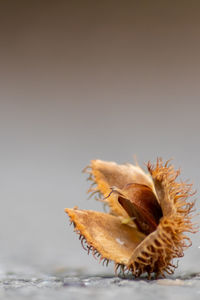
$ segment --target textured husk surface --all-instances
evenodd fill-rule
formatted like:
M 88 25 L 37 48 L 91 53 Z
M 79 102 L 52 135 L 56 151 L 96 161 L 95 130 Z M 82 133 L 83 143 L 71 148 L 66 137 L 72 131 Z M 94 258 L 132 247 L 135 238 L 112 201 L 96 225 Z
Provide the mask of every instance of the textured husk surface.
M 150 278 L 152 274 L 165 276 L 165 273 L 172 274 L 177 266 L 173 263 L 173 259 L 181 257 L 184 255 L 183 251 L 191 245 L 191 240 L 184 234 L 187 232 L 197 232 L 191 220 L 194 202 L 188 199 L 193 195 L 191 191 L 192 186 L 184 182 L 176 182 L 180 171 L 175 171 L 173 166 L 168 163 L 164 164 L 160 158 L 155 166 L 150 163 L 147 164 L 148 171 L 147 175 L 139 166 L 134 166 L 130 164 L 118 165 L 113 162 L 106 162 L 99 160 L 95 160 L 91 161 L 91 165 L 85 171 L 89 174 L 89 178 L 92 182 L 92 186 L 89 190 L 92 194 L 98 193 L 101 200 L 109 206 L 110 213 L 103 213 L 73 209 L 65 209 L 75 227 L 75 231 L 79 234 L 84 248 L 95 255 L 99 256 L 101 260 L 114 261 L 116 268 L 120 267 L 122 271 L 129 271 L 136 277 L 146 272 Z M 126 184 L 134 183 L 145 185 L 151 189 L 155 196 L 162 210 L 162 216 L 156 229 L 152 232 L 148 234 L 142 233 L 136 225 L 134 218 L 130 218 L 128 214 L 118 202 L 118 195 L 112 192 L 112 187 L 122 191 Z

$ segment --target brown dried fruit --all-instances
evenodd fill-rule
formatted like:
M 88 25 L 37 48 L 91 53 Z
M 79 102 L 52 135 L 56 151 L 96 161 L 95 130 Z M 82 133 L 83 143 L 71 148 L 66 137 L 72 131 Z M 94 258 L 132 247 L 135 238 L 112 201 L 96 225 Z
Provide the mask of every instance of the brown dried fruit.
M 194 205 L 194 201 L 189 202 L 188 198 L 193 195 L 191 192 L 192 185 L 183 182 L 177 183 L 176 179 L 180 172 L 174 170 L 174 167 L 168 163 L 164 164 L 159 158 L 155 167 L 148 162 L 147 166 L 149 173 L 148 175 L 138 166 L 134 166 L 130 164 L 118 165 L 113 162 L 106 162 L 99 160 L 92 160 L 89 168 L 84 171 L 89 173 L 89 178 L 96 186 L 89 189 L 92 194 L 99 193 L 100 199 L 110 207 L 110 213 L 103 213 L 91 211 L 75 209 L 65 209 L 75 227 L 75 231 L 79 234 L 83 246 L 88 252 L 92 251 L 93 255 L 99 257 L 104 262 L 114 261 L 116 271 L 119 266 L 122 271 L 130 271 L 135 277 L 139 276 L 143 273 L 148 272 L 149 278 L 153 272 L 156 276 L 162 275 L 163 277 L 165 272 L 171 275 L 176 267 L 172 262 L 173 258 L 183 257 L 183 250 L 191 245 L 191 241 L 183 232 L 197 232 L 191 221 L 191 213 Z

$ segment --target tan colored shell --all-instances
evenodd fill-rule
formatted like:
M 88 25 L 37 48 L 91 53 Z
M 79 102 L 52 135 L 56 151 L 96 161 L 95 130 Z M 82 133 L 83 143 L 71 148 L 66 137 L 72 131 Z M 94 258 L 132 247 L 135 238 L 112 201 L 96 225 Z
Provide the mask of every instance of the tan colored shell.
M 129 271 L 136 277 L 146 272 L 150 277 L 153 272 L 157 276 L 167 273 L 172 274 L 176 267 L 172 262 L 174 258 L 178 258 L 183 256 L 183 250 L 191 245 L 191 241 L 185 234 L 185 232 L 196 232 L 191 220 L 191 213 L 194 205 L 194 201 L 189 202 L 189 196 L 191 196 L 191 185 L 184 182 L 175 182 L 180 171 L 175 171 L 173 166 L 168 163 L 164 164 L 159 158 L 155 167 L 148 162 L 147 166 L 149 173 L 148 175 L 138 166 L 134 166 L 130 164 L 118 165 L 113 162 L 106 162 L 99 160 L 92 160 L 89 168 L 84 171 L 89 173 L 89 179 L 97 186 L 92 188 L 88 191 L 93 193 L 97 192 L 105 198 L 103 201 L 110 207 L 110 213 L 104 213 L 74 209 L 65 209 L 80 236 L 83 246 L 88 252 L 92 251 L 93 255 L 99 256 L 101 261 L 114 261 L 116 270 L 119 266 L 122 271 Z M 122 191 L 125 186 L 131 183 L 148 186 L 157 199 L 162 211 L 162 216 L 156 229 L 152 233 L 148 234 L 140 231 L 133 218 L 132 219 L 118 201 L 118 194 L 112 191 Z

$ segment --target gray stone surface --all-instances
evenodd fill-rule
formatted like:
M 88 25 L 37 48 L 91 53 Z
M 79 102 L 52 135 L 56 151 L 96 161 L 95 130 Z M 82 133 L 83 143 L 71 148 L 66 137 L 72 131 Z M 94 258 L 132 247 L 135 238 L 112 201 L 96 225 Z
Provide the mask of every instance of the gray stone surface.
M 178 300 L 195 299 L 199 299 L 200 295 L 200 274 L 185 274 L 182 276 L 173 276 L 168 278 L 148 281 L 145 277 L 138 279 L 114 277 L 113 275 L 88 275 L 76 270 L 64 271 L 63 269 L 62 271 L 49 274 L 39 273 L 26 273 L 2 272 L 0 276 L 0 299 L 13 299 L 17 300 L 30 299 L 35 299 L 39 300 L 46 299 L 96 299 L 94 300 L 103 299 L 132 299 L 136 300 L 143 299 L 174 299 Z

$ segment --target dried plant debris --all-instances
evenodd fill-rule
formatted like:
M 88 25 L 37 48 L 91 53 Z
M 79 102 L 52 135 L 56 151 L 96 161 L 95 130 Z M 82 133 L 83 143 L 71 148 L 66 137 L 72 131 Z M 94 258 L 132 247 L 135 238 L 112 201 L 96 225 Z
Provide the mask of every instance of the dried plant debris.
M 149 173 L 145 173 L 140 167 L 129 164 L 119 165 L 113 162 L 107 162 L 99 160 L 92 160 L 90 166 L 83 171 L 89 174 L 89 179 L 92 183 L 89 193 L 99 195 L 98 199 L 108 205 L 109 209 L 109 213 L 104 213 L 87 210 L 81 210 L 77 208 L 65 210 L 74 226 L 75 230 L 79 235 L 83 248 L 104 263 L 111 261 L 115 262 L 115 270 L 119 270 L 123 272 L 131 272 L 136 278 L 146 272 L 151 279 L 152 274 L 157 277 L 160 275 L 164 277 L 165 273 L 172 274 L 177 266 L 173 264 L 173 259 L 183 257 L 183 251 L 191 245 L 189 237 L 185 235 L 185 232 L 195 233 L 197 230 L 191 220 L 194 209 L 194 200 L 189 200 L 193 194 L 191 184 L 177 180 L 181 170 L 176 171 L 171 163 L 168 161 L 164 164 L 162 159 L 158 159 L 155 166 L 148 162 L 147 167 Z

